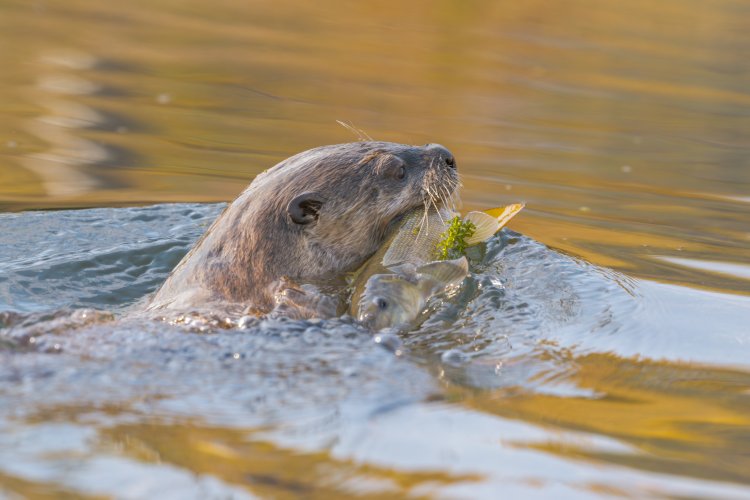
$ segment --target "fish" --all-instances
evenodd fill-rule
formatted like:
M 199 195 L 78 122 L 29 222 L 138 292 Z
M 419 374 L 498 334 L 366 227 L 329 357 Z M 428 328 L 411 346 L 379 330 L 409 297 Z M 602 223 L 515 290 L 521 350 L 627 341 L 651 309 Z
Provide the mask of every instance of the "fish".
M 387 268 L 408 263 L 420 265 L 437 259 L 437 248 L 454 217 L 459 216 L 458 213 L 446 208 L 438 210 L 426 210 L 422 208 L 417 208 L 408 213 L 404 218 L 402 223 L 391 240 L 385 245 L 386 249 L 382 257 L 382 265 Z M 466 246 L 472 246 L 485 241 L 494 235 L 524 208 L 525 204 L 520 203 L 490 210 L 486 212 L 472 211 L 462 218 L 463 222 L 469 222 L 473 224 L 474 230 L 473 234 L 465 239 Z
M 359 302 L 357 319 L 365 326 L 375 331 L 409 324 L 415 320 L 425 308 L 431 298 L 459 285 L 469 273 L 468 261 L 464 256 L 454 260 L 434 261 L 418 267 L 406 264 L 393 268 L 394 273 L 373 275 L 366 282 L 362 296 Z
M 438 254 L 437 249 L 457 213 L 447 208 L 431 209 L 420 207 L 408 213 L 388 236 L 385 244 L 361 267 L 352 280 L 352 294 L 349 312 L 363 324 L 375 330 L 412 323 L 422 312 L 431 298 L 458 286 L 469 273 L 468 260 L 463 256 L 449 260 L 437 260 Z M 485 241 L 495 234 L 514 216 L 524 208 L 524 204 L 514 204 L 487 212 L 470 212 L 461 220 L 472 222 L 474 232 L 464 240 L 467 247 Z

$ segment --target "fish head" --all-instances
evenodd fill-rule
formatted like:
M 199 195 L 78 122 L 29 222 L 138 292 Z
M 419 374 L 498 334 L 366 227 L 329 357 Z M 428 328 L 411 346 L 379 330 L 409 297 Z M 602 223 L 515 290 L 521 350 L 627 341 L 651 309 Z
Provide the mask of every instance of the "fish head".
M 405 276 L 393 274 L 375 274 L 367 282 L 359 304 L 357 319 L 371 330 L 379 330 L 408 323 L 414 320 L 421 311 L 426 300 L 424 292 L 420 287 Z
M 394 274 L 375 274 L 367 282 L 359 304 L 357 317 L 359 321 L 374 330 L 403 325 L 413 322 L 425 308 L 428 301 L 434 296 L 445 291 L 450 286 L 460 284 L 468 273 L 468 264 L 465 257 L 449 261 L 434 261 L 419 267 L 408 265 L 396 267 Z

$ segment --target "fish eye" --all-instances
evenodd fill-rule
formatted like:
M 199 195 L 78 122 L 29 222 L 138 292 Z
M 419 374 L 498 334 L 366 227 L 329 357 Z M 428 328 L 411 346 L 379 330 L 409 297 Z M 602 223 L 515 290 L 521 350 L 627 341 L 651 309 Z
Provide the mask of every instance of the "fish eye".
M 374 301 L 375 305 L 379 308 L 377 309 L 383 310 L 387 309 L 388 305 L 388 303 L 385 299 L 381 297 L 378 297 L 374 299 Z

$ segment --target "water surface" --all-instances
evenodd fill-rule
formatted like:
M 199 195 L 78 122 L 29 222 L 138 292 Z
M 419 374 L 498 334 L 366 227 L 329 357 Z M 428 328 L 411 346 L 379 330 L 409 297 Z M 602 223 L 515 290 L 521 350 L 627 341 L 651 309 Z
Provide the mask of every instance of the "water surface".
M 0 497 L 191 497 L 459 496 L 595 496 L 748 497 L 750 434 L 750 262 L 750 150 L 750 6 L 738 0 L 631 1 L 378 3 L 200 2 L 9 2 L 0 5 L 0 204 L 0 337 Z M 335 120 L 350 122 L 376 139 L 418 144 L 435 141 L 451 148 L 458 160 L 465 211 L 525 200 L 527 208 L 489 248 L 460 295 L 435 307 L 435 315 L 417 331 L 378 341 L 346 318 L 328 322 L 156 323 L 129 314 L 159 283 L 220 210 L 258 173 L 302 149 L 358 139 Z

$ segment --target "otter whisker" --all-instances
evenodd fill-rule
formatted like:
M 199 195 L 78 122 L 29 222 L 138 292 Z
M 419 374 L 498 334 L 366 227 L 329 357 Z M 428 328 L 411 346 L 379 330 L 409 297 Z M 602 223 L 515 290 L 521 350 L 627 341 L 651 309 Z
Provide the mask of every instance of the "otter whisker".
M 444 183 L 442 186 L 441 184 L 441 192 L 443 196 L 442 196 L 441 200 L 444 206 L 447 208 L 453 209 L 453 208 L 449 203 L 451 196 L 450 192 L 449 192 L 447 187 Z
M 440 205 L 444 207 L 445 205 L 445 195 L 443 190 L 444 188 L 442 184 L 436 188 L 436 193 L 438 200 L 437 200 L 440 204 Z
M 446 223 L 440 211 L 440 206 L 443 206 L 443 202 L 442 197 L 440 193 L 440 186 L 433 186 L 430 191 L 432 204 L 436 211 L 438 216 L 443 224 Z
M 450 198 L 451 209 L 455 212 L 457 212 L 458 211 L 459 203 L 458 195 L 454 192 L 455 193 L 451 193 Z
M 374 141 L 374 139 L 362 129 L 357 129 L 370 141 Z
M 425 208 L 423 212 L 422 220 L 420 222 L 420 226 L 419 231 L 417 237 L 421 236 L 426 225 L 428 234 L 429 232 L 429 227 L 428 208 L 426 195 L 423 191 L 422 196 L 423 204 Z
M 451 204 L 454 209 L 456 208 L 455 198 L 457 191 L 456 193 L 456 188 L 453 184 L 449 189 L 449 199 Z
M 460 194 L 458 189 L 454 189 L 452 196 L 452 203 L 454 207 L 454 209 L 461 206 L 462 201 L 461 200 Z
M 436 206 L 438 207 L 442 207 L 443 205 L 443 196 L 441 192 L 441 189 L 438 185 L 434 190 L 434 194 L 435 194 L 434 198 Z
M 433 197 L 431 197 L 431 201 L 440 220 L 443 225 L 446 225 L 446 222 L 443 217 L 439 208 L 438 203 L 439 199 L 436 201 L 437 196 Z
M 457 202 L 457 192 L 455 188 L 452 188 L 449 195 L 449 201 L 453 210 L 456 211 L 458 210 L 459 206 Z
M 336 120 L 337 123 L 351 132 L 361 141 L 369 140 L 370 142 L 374 140 L 366 133 L 363 130 L 356 127 L 350 123 L 346 123 L 340 120 Z
M 458 190 L 459 185 L 460 187 L 460 181 L 452 177 L 447 179 L 446 183 L 444 186 L 448 192 L 447 201 L 450 205 L 451 209 L 455 211 L 460 204 L 460 196 Z

